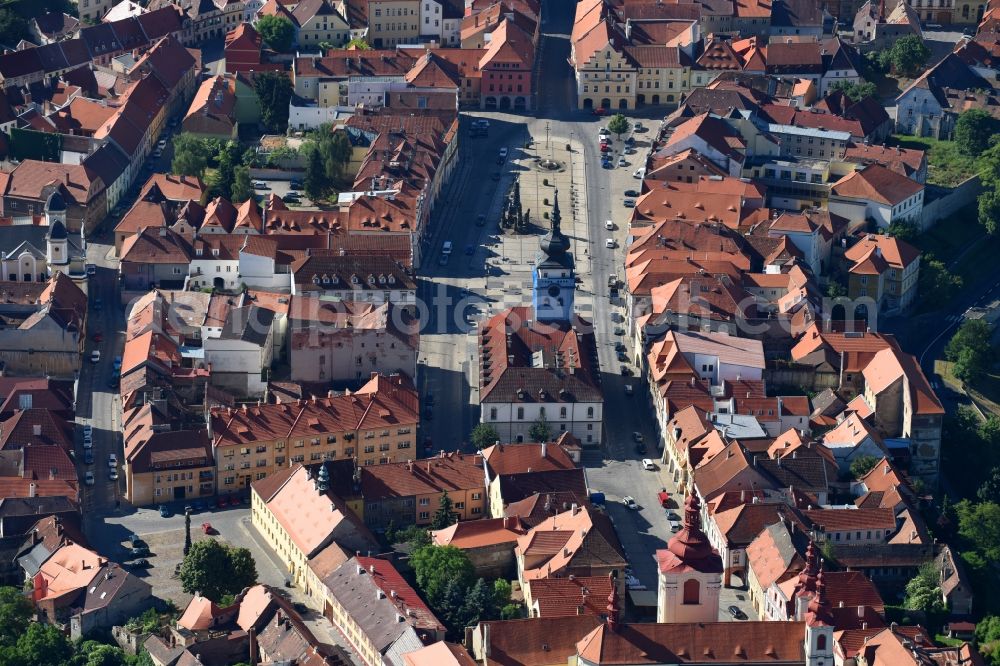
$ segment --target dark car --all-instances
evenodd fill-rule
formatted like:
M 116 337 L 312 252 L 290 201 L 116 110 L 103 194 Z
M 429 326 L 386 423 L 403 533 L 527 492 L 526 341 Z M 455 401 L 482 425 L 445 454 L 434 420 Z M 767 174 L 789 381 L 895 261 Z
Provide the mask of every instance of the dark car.
M 205 504 L 200 501 L 196 501 L 191 504 L 193 512 L 197 513 L 205 510 Z
M 90 465 L 94 463 L 94 455 L 92 449 L 86 449 L 84 452 L 84 460 L 85 464 Z
M 631 190 L 625 190 L 624 195 L 627 197 L 639 197 L 640 193 L 638 191 L 629 189 Z
M 631 136 L 626 138 L 625 143 L 628 145 L 632 145 L 635 143 L 635 139 Z
M 597 108 L 593 110 L 593 114 L 597 116 L 604 116 L 608 115 L 609 111 L 607 108 L 606 108 L 600 107 L 602 108 Z
M 296 204 L 301 203 L 301 198 L 296 193 L 290 192 L 281 198 L 285 203 L 289 203 Z
M 126 549 L 126 552 L 129 558 L 135 558 L 139 557 L 148 556 L 150 553 L 148 546 L 144 545 Z
M 465 247 L 465 255 L 470 256 L 474 254 L 475 250 L 474 245 L 470 244 Z
M 620 341 L 616 341 L 614 345 L 615 349 L 618 352 L 622 352 L 626 350 L 625 345 L 624 343 Z
M 159 513 L 161 517 L 166 518 L 171 516 L 172 512 L 167 505 L 159 505 Z
M 109 378 L 107 384 L 110 389 L 118 389 L 120 384 L 120 379 L 117 375 Z
M 620 327 L 616 327 L 613 331 L 614 335 L 619 336 L 621 336 L 625 334 L 625 332 L 624 328 Z
M 293 180 L 289 182 L 289 189 L 294 190 L 300 190 L 302 189 L 302 185 L 301 181 Z
M 623 365 L 620 366 L 620 372 L 621 376 L 630 376 L 633 374 L 632 373 L 631 369 L 627 366 L 623 364 Z
M 673 521 L 681 521 L 681 516 L 675 511 L 671 510 L 666 513 L 668 520 Z
M 152 566 L 148 559 L 141 558 L 124 565 L 127 569 L 133 570 L 146 569 Z
M 618 351 L 617 353 L 617 357 L 620 362 L 624 363 L 628 361 L 628 357 L 624 351 Z
M 128 536 L 127 541 L 133 547 L 145 547 L 146 545 L 144 541 L 138 535 L 133 533 Z
M 476 222 L 476 226 L 480 226 L 481 227 L 485 225 L 485 215 L 480 213 L 477 217 Z
M 638 443 L 635 447 L 635 452 L 640 455 L 642 455 L 646 454 L 647 450 L 646 446 L 642 443 Z
M 730 605 L 727 610 L 732 617 L 738 620 L 743 620 L 747 619 L 747 615 L 740 609 L 734 605 Z
M 627 198 L 623 200 L 623 205 L 628 208 L 634 208 L 636 204 L 636 203 L 635 199 Z

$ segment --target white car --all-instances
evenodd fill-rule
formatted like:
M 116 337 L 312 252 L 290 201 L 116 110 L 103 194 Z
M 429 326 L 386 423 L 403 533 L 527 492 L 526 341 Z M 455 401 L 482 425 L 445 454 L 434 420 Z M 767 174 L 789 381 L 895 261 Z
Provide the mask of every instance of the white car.
M 165 149 L 167 145 L 167 143 L 166 139 L 160 139 L 157 144 L 157 148 L 161 150 Z
M 654 462 L 650 459 L 642 459 L 642 465 L 645 470 L 654 471 L 656 468 Z
M 612 249 L 616 247 L 616 241 L 612 238 L 607 238 L 605 244 L 606 248 Z
M 679 532 L 682 527 L 681 523 L 676 520 L 670 520 L 669 523 L 671 532 Z
M 627 166 L 627 162 L 624 157 L 619 157 L 618 161 L 618 165 L 619 167 L 623 167 Z
M 117 481 L 118 479 L 118 473 L 116 468 L 111 468 L 109 474 L 109 479 L 113 481 Z
M 100 362 L 101 356 L 100 350 L 93 350 L 91 356 L 91 363 L 96 364 Z
M 93 486 L 95 482 L 94 472 L 88 470 L 85 474 L 84 481 L 85 485 Z
M 110 453 L 108 460 L 108 467 L 114 469 L 117 465 L 117 457 L 115 453 Z
M 89 437 L 91 436 L 93 431 L 93 427 L 92 424 L 85 424 L 83 427 L 83 432 L 85 437 Z
M 646 170 L 645 167 L 641 167 L 633 172 L 633 178 L 640 179 L 644 178 Z
M 84 449 L 92 449 L 93 447 L 93 442 L 90 436 L 85 435 L 83 445 Z
M 508 155 L 508 148 L 506 147 L 501 147 L 499 151 L 499 157 L 503 159 L 506 159 Z
M 614 230 L 614 224 L 612 220 L 607 220 L 605 224 L 605 228 L 608 230 Z
M 625 496 L 622 500 L 623 505 L 630 509 L 638 511 L 639 507 L 634 498 L 630 496 Z

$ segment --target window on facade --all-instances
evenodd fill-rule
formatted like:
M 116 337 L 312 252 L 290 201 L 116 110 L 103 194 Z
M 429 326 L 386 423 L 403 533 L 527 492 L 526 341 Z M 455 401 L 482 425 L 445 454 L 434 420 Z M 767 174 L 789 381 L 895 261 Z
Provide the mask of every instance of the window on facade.
M 523 420 L 524 418 L 524 408 L 522 407 L 518 407 L 517 410 L 517 419 L 519 420 Z
M 688 605 L 696 605 L 700 604 L 700 584 L 698 580 L 692 579 L 684 581 L 683 588 L 683 604 Z

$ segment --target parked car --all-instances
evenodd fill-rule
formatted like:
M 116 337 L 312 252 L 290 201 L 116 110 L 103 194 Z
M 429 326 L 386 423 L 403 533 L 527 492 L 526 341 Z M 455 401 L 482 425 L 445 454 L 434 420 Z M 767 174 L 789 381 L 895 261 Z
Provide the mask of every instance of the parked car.
M 637 198 L 641 195 L 639 191 L 630 189 L 624 192 L 624 196 L 632 198 Z
M 623 364 L 620 367 L 620 375 L 623 376 L 632 376 L 632 371 L 627 365 Z
M 674 521 L 681 522 L 681 516 L 675 511 L 671 510 L 666 513 L 668 521 Z
M 639 443 L 634 446 L 635 452 L 639 455 L 646 455 L 647 449 L 644 443 Z
M 671 531 L 675 533 L 679 531 L 682 527 L 681 523 L 675 520 L 671 520 L 669 523 Z
M 99 332 L 94 334 L 93 334 L 91 338 L 93 342 L 97 343 L 98 344 L 102 343 L 103 339 L 103 335 Z
M 132 547 L 149 547 L 137 534 L 133 533 L 127 537 L 126 542 Z
M 89 470 L 85 472 L 84 481 L 85 485 L 90 486 L 94 486 L 95 482 L 94 472 Z
M 128 556 L 133 558 L 147 556 L 151 553 L 147 545 L 138 546 L 126 549 L 126 552 Z
M 295 193 L 290 192 L 281 198 L 285 203 L 296 204 L 301 204 L 301 198 Z
M 500 147 L 498 155 L 500 158 L 505 160 L 508 156 L 508 148 L 506 147 Z
M 596 108 L 593 110 L 593 114 L 597 116 L 605 116 L 609 114 L 609 110 L 607 108 L 599 107 L 601 108 Z
M 636 204 L 636 200 L 631 198 L 627 198 L 623 200 L 623 205 L 628 208 L 634 208 Z
M 166 518 L 170 517 L 172 514 L 172 512 L 168 506 L 164 504 L 159 506 L 159 513 L 161 517 Z
M 646 458 L 642 459 L 643 470 L 651 471 L 655 471 L 656 467 L 654 463 L 651 459 Z
M 118 464 L 116 453 L 110 453 L 108 459 L 108 466 L 111 468 L 115 468 Z
M 642 123 L 637 121 L 634 125 L 634 130 L 638 132 L 644 131 L 645 129 Z
M 615 226 L 612 220 L 606 220 L 605 227 L 608 230 L 614 230 Z
M 120 382 L 120 378 L 117 374 L 108 379 L 107 383 L 109 388 L 114 390 L 119 388 Z
M 252 184 L 255 189 L 270 189 L 267 183 L 263 181 L 257 180 L 252 182 Z
M 607 153 L 610 149 L 610 148 L 606 143 L 602 143 L 600 147 L 600 152 L 605 153 Z
M 117 481 L 119 477 L 118 474 L 117 468 L 111 468 L 109 472 L 109 479 L 112 481 Z
M 623 505 L 630 509 L 638 511 L 639 507 L 634 498 L 630 496 L 625 496 L 622 500 Z
M 148 559 L 141 558 L 125 564 L 124 567 L 130 570 L 138 570 L 150 568 L 152 566 Z
M 113 371 L 117 373 L 121 371 L 123 361 L 122 356 L 115 356 L 113 360 Z
M 84 454 L 84 463 L 91 466 L 94 462 L 94 455 L 92 449 L 85 449 Z
M 93 350 L 91 354 L 91 363 L 95 364 L 99 363 L 101 358 L 101 354 L 100 350 Z
M 163 150 L 160 148 L 158 148 L 153 151 L 152 155 L 154 159 L 159 159 L 163 154 Z
M 623 351 L 617 351 L 616 354 L 617 354 L 617 358 L 619 362 L 626 363 L 628 360 L 627 354 Z
M 644 437 L 641 433 L 637 431 L 633 431 L 632 433 L 632 437 L 634 441 L 639 442 L 644 442 Z
M 485 225 L 485 215 L 480 213 L 477 217 L 476 222 L 476 226 L 480 226 L 481 227 Z
M 624 167 L 628 165 L 627 162 L 623 156 L 620 156 L 618 160 L 618 166 L 620 167 Z
M 475 250 L 474 245 L 470 244 L 465 247 L 465 255 L 470 256 L 474 255 Z
M 84 435 L 83 446 L 85 451 L 92 450 L 93 446 L 93 441 L 91 436 Z
M 96 265 L 92 264 L 87 264 L 86 269 L 88 276 L 92 276 L 96 275 L 97 271 L 97 269 Z
M 626 351 L 626 349 L 625 344 L 621 341 L 616 341 L 614 344 L 614 349 L 615 347 L 616 352 L 622 352 Z
M 620 327 L 616 327 L 613 331 L 614 335 L 618 336 L 622 336 L 626 333 L 625 332 L 624 328 Z
M 634 395 L 634 389 L 632 385 L 630 384 L 625 384 L 624 387 L 624 391 L 625 395 L 630 397 Z
M 91 424 L 85 424 L 82 429 L 83 431 L 84 436 L 92 436 L 93 432 L 93 425 Z
M 606 249 L 607 248 L 612 249 L 616 247 L 616 243 L 615 239 L 611 238 L 607 238 L 605 242 Z
M 734 619 L 741 620 L 746 620 L 747 616 L 744 612 L 735 605 L 730 605 L 727 610 Z
M 301 190 L 303 186 L 301 182 L 296 180 L 291 180 L 289 183 L 289 190 Z

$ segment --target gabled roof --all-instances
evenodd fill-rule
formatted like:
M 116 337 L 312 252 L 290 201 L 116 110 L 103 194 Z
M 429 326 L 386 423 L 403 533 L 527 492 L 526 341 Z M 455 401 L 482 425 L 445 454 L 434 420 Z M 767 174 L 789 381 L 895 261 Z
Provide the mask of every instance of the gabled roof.
M 879 164 L 870 164 L 862 169 L 848 174 L 832 185 L 831 190 L 832 195 L 848 198 L 863 199 L 887 205 L 894 206 L 902 202 L 923 190 L 924 186 Z

